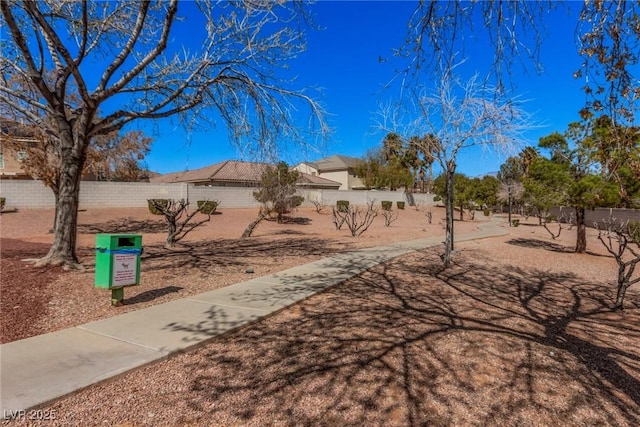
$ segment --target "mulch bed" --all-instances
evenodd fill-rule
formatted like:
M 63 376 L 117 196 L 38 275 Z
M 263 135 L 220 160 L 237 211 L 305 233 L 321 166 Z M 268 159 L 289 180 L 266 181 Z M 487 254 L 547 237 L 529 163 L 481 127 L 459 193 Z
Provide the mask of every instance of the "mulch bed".
M 2 256 L 0 260 L 0 309 L 3 314 L 0 318 L 0 343 L 7 343 L 23 337 L 36 335 L 41 332 L 37 330 L 37 324 L 39 319 L 46 315 L 48 303 L 51 297 L 48 290 L 49 285 L 65 272 L 61 267 L 50 267 L 36 268 L 22 260 L 32 258 L 40 258 L 46 255 L 51 244 L 35 243 L 12 239 L 0 239 L 0 246 L 2 250 Z

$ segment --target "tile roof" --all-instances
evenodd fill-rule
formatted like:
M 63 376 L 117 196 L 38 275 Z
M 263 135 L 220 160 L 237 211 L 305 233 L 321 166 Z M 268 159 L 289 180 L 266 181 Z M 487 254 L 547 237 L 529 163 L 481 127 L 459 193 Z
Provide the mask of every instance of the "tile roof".
M 151 178 L 149 182 L 158 183 L 172 183 L 185 182 L 198 183 L 211 181 L 226 182 L 259 182 L 263 172 L 268 165 L 265 163 L 258 163 L 234 161 L 229 160 L 191 171 L 178 172 L 170 173 Z
M 336 188 L 336 189 L 342 185 L 341 183 L 335 181 L 301 172 L 299 172 L 299 177 L 297 183 L 298 186 L 303 187 L 321 187 Z
M 344 169 L 355 167 L 359 159 L 353 157 L 338 155 L 334 155 L 317 161 L 310 164 L 320 171 Z
M 262 175 L 265 170 L 269 165 L 264 163 L 233 161 L 229 160 L 209 166 L 191 171 L 177 172 L 157 176 L 149 178 L 151 183 L 175 183 L 186 182 L 191 183 L 214 182 L 231 182 L 257 184 L 261 181 Z M 328 179 L 299 172 L 300 176 L 298 184 L 302 186 L 311 186 L 338 187 L 342 184 Z

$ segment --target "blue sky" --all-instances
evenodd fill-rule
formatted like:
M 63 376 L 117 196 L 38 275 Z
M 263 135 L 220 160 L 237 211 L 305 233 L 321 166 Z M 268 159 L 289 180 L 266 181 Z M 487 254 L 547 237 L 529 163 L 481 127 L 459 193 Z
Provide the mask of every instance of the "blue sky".
M 312 7 L 316 23 L 323 29 L 309 32 L 307 51 L 291 63 L 291 70 L 299 76 L 295 85 L 320 87 L 322 91 L 318 98 L 329 112 L 329 123 L 334 130 L 326 144 L 315 153 L 292 149 L 282 155 L 282 159 L 291 164 L 306 160 L 311 161 L 334 154 L 361 157 L 369 149 L 379 146 L 384 135 L 375 129 L 374 118 L 380 101 L 397 98 L 398 88 L 382 89 L 394 76 L 394 71 L 399 64 L 393 61 L 392 52 L 401 46 L 405 38 L 408 19 L 415 6 L 414 2 L 350 1 L 320 1 Z M 573 10 L 573 18 L 568 20 L 566 11 L 557 11 L 550 14 L 547 23 L 547 36 L 542 45 L 541 60 L 545 70 L 537 75 L 531 66 L 526 74 L 519 65 L 515 65 L 514 94 L 530 101 L 523 106 L 542 126 L 529 133 L 524 144 L 536 146 L 538 138 L 552 132 L 565 130 L 568 123 L 578 120 L 578 110 L 584 105 L 584 95 L 579 89 L 584 83 L 574 79 L 571 74 L 579 68 L 580 60 L 575 50 L 574 33 L 577 11 Z M 243 159 L 242 154 L 228 142 L 226 130 L 221 126 L 211 131 L 186 135 L 181 129 L 160 123 L 152 150 L 146 161 L 149 169 L 162 173 L 195 169 L 228 159 Z M 458 170 L 470 176 L 476 176 L 497 171 L 506 158 L 495 153 L 470 150 L 459 154 Z M 469 72 L 487 73 L 488 46 L 482 39 L 468 45 L 465 69 Z

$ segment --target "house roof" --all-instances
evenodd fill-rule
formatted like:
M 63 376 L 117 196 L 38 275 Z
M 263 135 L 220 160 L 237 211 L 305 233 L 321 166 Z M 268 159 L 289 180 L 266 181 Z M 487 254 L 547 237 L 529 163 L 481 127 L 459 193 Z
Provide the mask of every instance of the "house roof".
M 334 155 L 317 161 L 313 163 L 308 163 L 318 170 L 322 171 L 341 170 L 355 167 L 359 159 L 353 157 L 338 155 Z
M 178 172 L 170 173 L 151 178 L 149 182 L 160 183 L 172 183 L 185 182 L 198 183 L 211 181 L 224 182 L 259 182 L 265 169 L 268 165 L 264 163 L 243 162 L 230 160 L 190 171 Z
M 149 178 L 151 183 L 176 183 L 185 182 L 192 183 L 215 182 L 229 182 L 257 184 L 261 181 L 262 175 L 269 165 L 265 163 L 244 162 L 229 160 L 202 168 L 190 171 L 178 172 L 161 175 Z M 342 184 L 331 180 L 299 172 L 300 176 L 298 180 L 298 185 L 305 187 L 314 186 L 329 187 L 338 187 Z
M 337 188 L 341 186 L 341 183 L 335 181 L 301 172 L 299 172 L 299 177 L 297 183 L 298 186 L 303 187 L 318 187 Z

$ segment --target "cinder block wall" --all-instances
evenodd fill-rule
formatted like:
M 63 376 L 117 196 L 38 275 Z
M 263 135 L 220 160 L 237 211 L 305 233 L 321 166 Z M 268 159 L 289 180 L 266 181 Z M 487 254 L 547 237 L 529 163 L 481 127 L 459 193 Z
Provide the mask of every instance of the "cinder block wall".
M 146 207 L 148 198 L 162 198 L 185 199 L 194 203 L 199 200 L 217 200 L 221 202 L 221 208 L 252 208 L 260 206 L 253 196 L 255 188 L 235 187 L 207 187 L 184 184 L 169 184 L 83 181 L 81 185 L 80 198 L 80 208 Z M 433 195 L 425 194 L 406 194 L 401 191 L 357 191 L 317 190 L 299 190 L 299 192 L 305 199 L 304 205 L 311 205 L 310 200 L 316 200 L 328 206 L 334 206 L 337 200 L 347 200 L 352 204 L 363 205 L 373 200 L 378 207 L 382 201 L 413 201 L 422 205 L 433 205 Z M 53 192 L 39 181 L 29 180 L 0 180 L 0 197 L 6 197 L 5 209 L 41 209 L 54 207 Z M 586 223 L 590 226 L 612 216 L 619 220 L 640 221 L 640 210 L 599 208 L 586 211 Z M 559 216 L 560 208 L 554 208 L 552 214 Z M 573 212 L 572 208 L 562 208 L 567 213 Z
M 434 195 L 430 194 L 408 194 L 401 191 L 351 191 L 329 190 L 302 190 L 298 192 L 305 197 L 305 201 L 308 205 L 312 199 L 328 206 L 334 206 L 338 200 L 348 200 L 351 204 L 360 205 L 364 205 L 370 202 L 379 207 L 382 201 L 390 201 L 395 202 L 400 201 L 404 201 L 410 204 L 418 203 L 421 205 L 434 205 L 433 199 Z
M 55 202 L 53 192 L 49 188 L 44 186 L 40 181 L 6 180 L 0 180 L 0 197 L 5 197 L 5 209 L 11 209 L 15 208 L 24 209 L 36 209 L 53 208 Z
M 595 227 L 595 224 L 602 224 L 603 220 L 608 220 L 609 218 L 613 218 L 618 221 L 640 221 L 640 210 L 634 209 L 599 208 L 592 210 L 585 210 L 585 222 L 587 227 Z M 567 218 L 576 211 L 572 208 L 563 207 L 565 208 L 551 208 L 549 212 L 559 218 L 562 212 Z
M 184 184 L 169 184 L 83 181 L 80 187 L 80 205 L 81 209 L 108 207 L 147 207 L 147 199 L 158 198 L 186 199 L 194 203 L 199 200 L 217 200 L 221 202 L 221 208 L 251 208 L 260 206 L 252 195 L 257 188 L 235 187 L 209 187 Z M 350 191 L 328 190 L 300 190 L 299 194 L 305 197 L 305 205 L 311 205 L 310 200 L 317 200 L 328 206 L 335 205 L 337 200 L 349 200 L 352 204 L 363 205 L 373 200 L 378 206 L 382 200 L 398 201 L 409 201 L 408 197 L 413 197 L 418 204 L 433 204 L 433 195 L 421 194 L 408 195 L 400 191 Z M 54 208 L 54 198 L 51 190 L 38 181 L 2 180 L 0 184 L 0 196 L 6 198 L 6 208 L 31 209 Z

